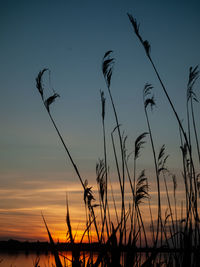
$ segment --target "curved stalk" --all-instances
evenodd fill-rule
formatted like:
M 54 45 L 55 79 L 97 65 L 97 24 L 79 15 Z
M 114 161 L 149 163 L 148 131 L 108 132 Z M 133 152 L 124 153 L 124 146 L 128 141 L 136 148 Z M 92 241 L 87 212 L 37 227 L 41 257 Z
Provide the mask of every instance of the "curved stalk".
M 155 241 L 155 245 L 157 244 L 158 240 L 159 231 L 159 227 L 161 219 L 161 207 L 160 190 L 160 184 L 158 172 L 157 160 L 156 159 L 155 147 L 154 145 L 152 133 L 148 116 L 146 108 L 144 108 L 148 127 L 152 149 L 154 161 L 155 170 L 156 174 L 157 188 L 158 207 L 157 228 Z

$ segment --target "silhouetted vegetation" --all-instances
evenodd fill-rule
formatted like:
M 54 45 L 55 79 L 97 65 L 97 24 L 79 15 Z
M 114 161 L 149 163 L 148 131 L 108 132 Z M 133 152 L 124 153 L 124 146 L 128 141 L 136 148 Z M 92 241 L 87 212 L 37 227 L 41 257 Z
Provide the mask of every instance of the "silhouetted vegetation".
M 112 75 L 115 62 L 112 50 L 106 52 L 102 60 L 102 70 L 115 120 L 115 127 L 111 133 L 111 138 L 117 177 L 119 183 L 121 200 L 120 209 L 117 209 L 111 183 L 112 203 L 108 202 L 109 170 L 107 156 L 107 139 L 105 125 L 107 101 L 104 92 L 100 91 L 103 145 L 103 157 L 96 165 L 96 179 L 99 197 L 99 203 L 95 200 L 92 188 L 88 185 L 88 181 L 83 179 L 77 166 L 61 134 L 51 113 L 51 105 L 59 95 L 55 92 L 47 98 L 44 97 L 44 88 L 42 82 L 43 75 L 49 70 L 45 69 L 41 70 L 36 79 L 36 84 L 43 103 L 74 169 L 83 188 L 84 201 L 86 213 L 86 225 L 80 244 L 76 246 L 71 223 L 68 202 L 66 219 L 69 243 L 72 247 L 72 266 L 127 266 L 199 266 L 200 233 L 198 207 L 200 188 L 199 174 L 193 158 L 194 150 L 198 153 L 198 165 L 200 161 L 199 143 L 194 110 L 194 104 L 198 101 L 194 89 L 195 83 L 199 76 L 198 66 L 190 68 L 187 89 L 187 131 L 183 126 L 180 118 L 151 56 L 151 47 L 148 41 L 143 39 L 139 30 L 139 25 L 133 15 L 127 14 L 135 34 L 144 48 L 146 55 L 154 70 L 163 91 L 177 121 L 178 129 L 180 133 L 180 144 L 183 165 L 182 172 L 185 189 L 185 198 L 180 207 L 181 217 L 177 210 L 177 178 L 166 166 L 168 157 L 165 153 L 165 144 L 161 147 L 160 151 L 156 151 L 154 143 L 154 135 L 149 116 L 149 107 L 153 109 L 155 102 L 152 84 L 145 84 L 143 91 L 143 103 L 148 132 L 141 133 L 135 140 L 135 148 L 133 156 L 134 168 L 130 170 L 128 162 L 131 156 L 127 154 L 126 142 L 127 137 L 123 134 L 111 88 Z M 137 161 L 148 138 L 150 138 L 155 171 L 155 180 L 157 184 L 157 218 L 152 218 L 151 203 L 148 179 L 143 169 L 137 178 L 138 168 Z M 151 235 L 147 237 L 147 230 L 141 210 L 141 204 L 145 201 L 149 202 L 149 212 Z M 43 218 L 55 258 L 56 266 L 62 266 L 59 253 L 60 247 L 55 245 L 45 219 Z M 83 238 L 87 233 L 88 247 L 91 253 L 87 259 L 81 256 Z M 95 232 L 98 243 L 98 256 L 94 259 L 92 251 L 92 226 Z M 167 199 L 167 210 L 162 210 L 161 191 L 161 180 L 163 180 Z M 132 199 L 128 206 L 125 202 L 125 181 L 129 182 Z M 168 183 L 166 177 L 172 179 L 173 185 L 173 200 L 169 197 Z M 110 216 L 110 205 L 114 205 L 115 218 Z M 195 146 L 191 140 L 191 134 L 192 130 L 195 137 Z M 168 252 L 168 257 L 162 257 L 160 252 Z M 145 252 L 142 258 L 140 252 Z M 98 208 L 100 216 L 97 215 Z

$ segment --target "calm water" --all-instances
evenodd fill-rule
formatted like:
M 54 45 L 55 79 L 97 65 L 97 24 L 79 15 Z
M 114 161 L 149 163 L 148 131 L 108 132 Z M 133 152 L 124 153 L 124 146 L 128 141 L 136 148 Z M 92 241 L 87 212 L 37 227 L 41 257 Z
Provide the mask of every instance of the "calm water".
M 27 255 L 23 253 L 13 254 L 4 253 L 0 253 L 0 267 L 34 267 L 37 260 L 38 259 L 40 259 L 39 264 L 40 267 L 55 267 L 55 263 L 53 255 L 49 253 L 50 254 L 42 254 L 38 255 L 35 253 L 30 253 Z M 72 266 L 71 261 L 72 256 L 71 252 L 62 252 L 62 255 L 66 256 L 64 258 L 60 256 L 61 261 L 63 265 L 63 266 L 70 267 Z M 161 261 L 166 262 L 167 262 L 171 254 L 165 253 L 160 253 L 162 254 L 158 254 L 158 259 L 159 257 Z M 141 264 L 145 259 L 145 253 L 140 253 L 142 254 L 138 254 L 138 259 L 140 259 Z M 89 257 L 89 253 L 85 253 L 84 255 L 86 260 L 86 263 Z M 97 258 L 97 253 L 93 255 L 94 262 Z M 174 257 L 173 259 L 170 266 L 174 267 Z M 162 266 L 166 266 L 165 264 Z
M 38 258 L 40 259 L 39 264 L 40 267 L 50 267 L 55 266 L 54 262 L 54 258 L 52 254 L 44 254 L 38 255 L 35 253 L 30 253 L 27 255 L 23 253 L 13 254 L 4 253 L 0 253 L 0 267 L 32 267 L 34 266 L 36 261 Z M 61 257 L 60 257 L 63 264 L 63 266 L 67 266 L 71 266 L 71 252 L 64 252 L 62 253 L 66 258 L 67 256 L 68 260 Z

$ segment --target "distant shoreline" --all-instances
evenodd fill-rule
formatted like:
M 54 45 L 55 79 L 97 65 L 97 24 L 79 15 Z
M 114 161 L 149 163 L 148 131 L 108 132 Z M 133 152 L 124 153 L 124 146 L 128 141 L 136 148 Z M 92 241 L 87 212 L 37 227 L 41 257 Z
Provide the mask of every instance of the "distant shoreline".
M 47 242 L 41 242 L 39 241 L 35 242 L 31 242 L 27 241 L 23 242 L 16 240 L 11 240 L 13 239 L 6 241 L 0 241 L 0 253 L 2 252 L 13 253 L 19 253 L 23 252 L 27 254 L 33 252 L 37 253 L 38 254 L 42 254 L 51 252 L 51 244 Z M 75 244 L 69 243 L 59 243 L 59 242 L 55 244 L 55 245 L 58 251 L 71 251 L 75 250 L 84 251 L 88 251 L 99 252 L 105 249 L 109 249 L 109 246 L 103 245 L 96 243 L 88 244 L 90 243 L 73 243 Z M 130 249 L 135 251 L 136 252 L 144 252 L 142 253 L 148 252 L 167 253 L 173 253 L 177 252 L 182 253 L 186 252 L 182 248 L 172 249 L 166 248 L 164 247 L 155 249 L 151 247 L 146 248 L 144 247 L 142 248 L 132 247 L 123 246 L 121 249 L 125 252 Z M 200 248 L 196 249 L 192 248 L 186 250 L 188 251 L 187 252 L 196 252 L 200 253 Z

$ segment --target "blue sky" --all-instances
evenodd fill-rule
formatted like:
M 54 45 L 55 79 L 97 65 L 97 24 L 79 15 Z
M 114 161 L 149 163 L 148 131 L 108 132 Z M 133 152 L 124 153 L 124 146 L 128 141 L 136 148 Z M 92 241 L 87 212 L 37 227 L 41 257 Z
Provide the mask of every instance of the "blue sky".
M 44 207 L 50 213 L 52 203 L 42 198 L 40 203 L 31 202 L 32 198 L 37 198 L 39 189 L 57 188 L 76 188 L 80 191 L 80 185 L 66 156 L 42 104 L 35 86 L 35 79 L 39 71 L 45 67 L 51 69 L 51 81 L 46 75 L 45 84 L 46 88 L 51 87 L 61 96 L 51 107 L 52 113 L 84 177 L 87 177 L 91 184 L 95 184 L 95 162 L 103 156 L 100 95 L 99 90 L 105 90 L 107 100 L 106 111 L 106 127 L 108 135 L 108 146 L 110 142 L 110 133 L 115 126 L 113 115 L 101 70 L 102 57 L 107 50 L 114 50 L 113 55 L 116 60 L 112 80 L 112 90 L 122 127 L 128 136 L 128 150 L 132 151 L 135 138 L 147 129 L 144 115 L 142 99 L 142 90 L 146 81 L 153 84 L 157 106 L 150 116 L 155 137 L 157 151 L 165 142 L 169 155 L 169 165 L 177 171 L 180 162 L 179 139 L 176 122 L 141 46 L 134 34 L 126 13 L 131 13 L 140 23 L 141 35 L 151 43 L 151 54 L 158 68 L 181 118 L 185 120 L 186 88 L 189 67 L 197 65 L 200 61 L 200 55 L 199 51 L 200 41 L 199 31 L 200 19 L 199 13 L 200 5 L 199 1 L 95 1 L 30 1 L 9 1 L 0 1 L 0 30 L 1 34 L 0 51 L 0 86 L 1 94 L 0 117 L 1 124 L 0 139 L 0 150 L 1 216 L 18 216 L 17 209 L 23 208 L 24 202 L 29 198 L 32 205 L 26 204 L 25 214 L 31 213 L 31 209 L 37 205 L 39 211 Z M 148 141 L 140 162 L 142 168 L 151 169 L 152 165 L 150 146 Z M 23 187 L 27 190 L 35 190 L 32 196 L 21 195 Z M 113 152 L 109 149 L 109 165 L 113 165 Z M 65 204 L 65 195 L 61 195 L 64 204 L 59 203 L 60 207 Z M 200 107 L 196 106 L 197 115 Z M 198 82 L 196 92 L 198 97 Z M 21 196 L 24 201 L 18 201 Z M 0 237 L 3 231 L 0 227 Z M 9 231 L 15 236 L 15 232 Z

